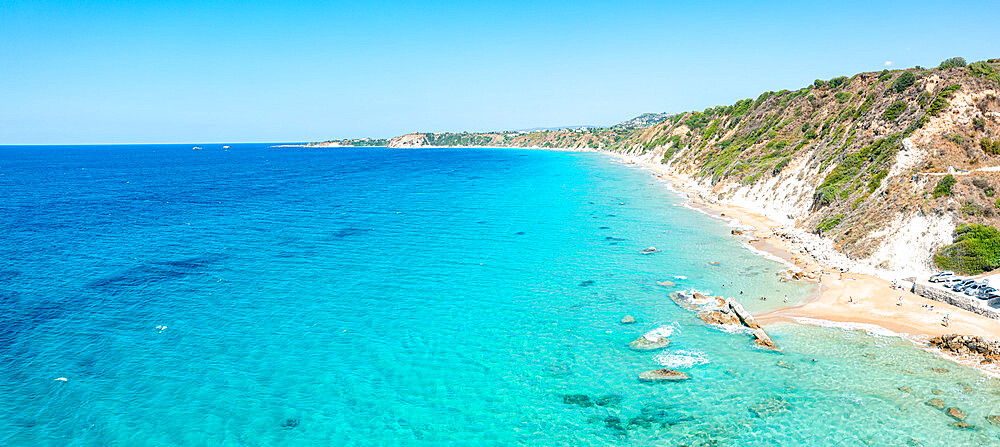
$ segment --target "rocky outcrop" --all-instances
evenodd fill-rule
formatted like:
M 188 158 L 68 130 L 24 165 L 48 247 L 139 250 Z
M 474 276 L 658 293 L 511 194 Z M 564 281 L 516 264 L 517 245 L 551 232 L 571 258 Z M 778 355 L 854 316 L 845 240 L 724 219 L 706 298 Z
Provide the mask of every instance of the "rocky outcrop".
M 962 356 L 976 357 L 984 363 L 992 363 L 1000 361 L 1000 342 L 992 340 L 988 340 L 978 336 L 949 334 L 931 338 L 928 342 L 930 346 L 955 354 Z
M 657 369 L 640 373 L 638 377 L 640 382 L 661 382 L 670 381 L 670 382 L 687 380 L 691 377 L 686 373 L 670 369 Z
M 708 324 L 741 326 L 751 330 L 751 335 L 758 346 L 773 350 L 777 348 L 773 341 L 752 315 L 738 302 L 733 299 L 724 299 L 720 297 L 709 297 L 697 293 L 690 295 L 683 292 L 674 292 L 670 296 L 677 304 L 686 309 L 698 311 L 698 317 Z
M 629 315 L 625 315 L 625 316 L 621 318 L 620 323 L 623 324 L 632 324 L 636 322 L 636 320 L 633 316 Z
M 665 348 L 670 345 L 670 341 L 667 337 L 643 335 L 628 344 L 628 345 L 632 350 L 641 351 L 656 350 Z
M 924 403 L 927 405 L 937 409 L 942 410 L 946 407 L 944 401 L 938 398 L 934 398 Z
M 953 407 L 949 407 L 945 412 L 948 416 L 960 421 L 964 421 L 967 417 L 967 413 L 957 408 Z

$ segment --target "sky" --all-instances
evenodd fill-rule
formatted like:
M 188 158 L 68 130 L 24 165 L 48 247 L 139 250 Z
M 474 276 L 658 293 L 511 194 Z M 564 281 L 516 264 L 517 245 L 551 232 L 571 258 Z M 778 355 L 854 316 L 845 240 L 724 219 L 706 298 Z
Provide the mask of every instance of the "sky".
M 360 137 L 389 137 L 412 132 L 509 130 L 576 125 L 610 125 L 646 112 L 680 112 L 731 103 L 769 90 L 796 89 L 821 79 L 867 71 L 936 65 L 942 60 L 957 55 L 973 61 L 1000 57 L 1000 2 L 845 1 L 833 2 L 702 1 L 450 2 L 364 2 L 58 1 L 0 1 L 0 144 L 164 143 L 171 142 L 294 142 Z

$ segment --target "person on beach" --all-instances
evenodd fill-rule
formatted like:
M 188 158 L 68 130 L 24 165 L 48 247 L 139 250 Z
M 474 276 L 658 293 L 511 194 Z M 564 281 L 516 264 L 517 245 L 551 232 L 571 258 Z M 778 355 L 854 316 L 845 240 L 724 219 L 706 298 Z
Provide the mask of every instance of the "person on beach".
M 788 303 L 788 297 L 786 294 L 784 297 L 784 303 Z
M 943 326 L 948 327 L 949 325 L 949 317 L 947 313 L 943 318 L 942 323 Z
M 897 306 L 902 306 L 902 296 L 899 296 L 897 299 Z
M 849 297 L 848 303 L 853 303 L 854 301 L 853 302 L 853 298 L 854 297 L 850 296 Z

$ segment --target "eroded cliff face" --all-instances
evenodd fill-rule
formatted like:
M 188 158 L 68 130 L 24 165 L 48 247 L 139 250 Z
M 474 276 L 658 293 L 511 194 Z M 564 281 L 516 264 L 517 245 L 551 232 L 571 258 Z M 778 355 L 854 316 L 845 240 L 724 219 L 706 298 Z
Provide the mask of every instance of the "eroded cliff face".
M 996 190 L 1000 188 L 1000 145 L 992 145 L 1000 136 L 1000 89 L 995 79 L 977 76 L 964 66 L 942 70 L 913 69 L 904 71 L 864 73 L 793 91 L 767 92 L 755 100 L 680 115 L 636 134 L 611 150 L 665 165 L 697 182 L 711 199 L 743 206 L 821 238 L 852 260 L 885 270 L 914 273 L 930 270 L 933 250 L 951 242 L 955 226 L 964 221 L 1000 225 Z M 958 180 L 949 194 L 934 194 L 934 188 L 948 172 Z M 899 77 L 913 75 L 912 85 Z M 1000 63 L 988 64 L 1000 72 Z

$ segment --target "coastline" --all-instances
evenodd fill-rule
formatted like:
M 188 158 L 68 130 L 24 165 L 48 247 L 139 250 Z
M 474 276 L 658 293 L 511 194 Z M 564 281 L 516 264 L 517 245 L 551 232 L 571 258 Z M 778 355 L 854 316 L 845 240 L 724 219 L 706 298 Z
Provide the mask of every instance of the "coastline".
M 1000 321 L 961 309 L 943 302 L 932 300 L 892 286 L 892 279 L 878 276 L 872 270 L 850 265 L 863 272 L 848 271 L 841 274 L 839 270 L 823 264 L 809 251 L 788 237 L 785 226 L 761 214 L 739 206 L 706 199 L 705 191 L 691 179 L 677 174 L 668 167 L 623 154 L 597 150 L 582 151 L 604 153 L 621 162 L 645 167 L 686 198 L 688 207 L 726 221 L 741 230 L 744 243 L 757 254 L 782 261 L 792 270 L 809 275 L 801 280 L 816 282 L 817 289 L 805 303 L 755 315 L 764 327 L 785 324 L 804 324 L 862 330 L 901 337 L 944 358 L 995 376 L 1000 375 L 1000 367 L 982 362 L 976 357 L 960 357 L 928 347 L 927 342 L 931 337 L 948 334 L 977 335 L 1000 341 Z M 942 322 L 946 315 L 949 321 L 947 327 Z

